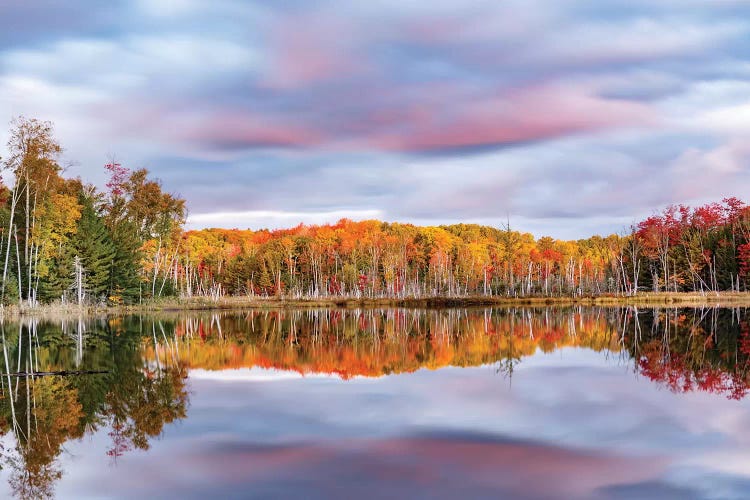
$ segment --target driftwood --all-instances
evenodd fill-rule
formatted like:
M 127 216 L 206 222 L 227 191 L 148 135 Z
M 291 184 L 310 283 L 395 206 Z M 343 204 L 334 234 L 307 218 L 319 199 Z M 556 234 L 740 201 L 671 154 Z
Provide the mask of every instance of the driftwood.
M 65 370 L 61 371 L 19 372 L 7 374 L 0 374 L 0 376 L 8 377 L 6 376 L 15 377 L 32 377 L 55 376 L 87 375 L 90 374 L 102 374 L 109 373 L 109 371 L 103 370 L 92 370 L 72 371 Z

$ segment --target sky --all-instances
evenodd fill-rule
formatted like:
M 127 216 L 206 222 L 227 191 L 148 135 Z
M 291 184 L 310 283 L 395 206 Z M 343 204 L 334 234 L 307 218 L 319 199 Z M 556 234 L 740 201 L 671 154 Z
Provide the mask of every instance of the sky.
M 750 0 L 465 0 L 457 1 L 212 0 L 110 0 L 3 0 L 0 4 L 0 123 L 21 115 L 52 121 L 65 151 L 61 160 L 68 174 L 104 186 L 103 164 L 113 157 L 129 168 L 148 168 L 169 191 L 188 199 L 189 227 L 282 227 L 335 221 L 341 217 L 435 224 L 474 222 L 498 226 L 509 220 L 513 228 L 566 239 L 622 231 L 633 222 L 671 203 L 695 204 L 750 193 Z M 0 144 L 6 144 L 8 126 L 0 126 Z

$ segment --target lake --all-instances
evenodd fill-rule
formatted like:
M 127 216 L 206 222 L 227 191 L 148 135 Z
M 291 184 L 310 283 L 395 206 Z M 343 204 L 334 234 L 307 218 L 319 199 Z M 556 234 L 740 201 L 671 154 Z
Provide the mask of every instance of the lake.
M 5 322 L 2 326 L 0 496 L 12 498 L 424 498 L 634 498 L 747 498 L 750 494 L 750 311 L 740 308 L 522 308 L 265 310 Z

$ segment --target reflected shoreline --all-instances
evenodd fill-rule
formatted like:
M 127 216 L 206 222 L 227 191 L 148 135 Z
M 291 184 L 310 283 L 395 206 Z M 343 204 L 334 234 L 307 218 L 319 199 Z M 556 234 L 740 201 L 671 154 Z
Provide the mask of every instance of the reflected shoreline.
M 110 315 L 140 315 L 190 313 L 241 313 L 253 310 L 326 309 L 373 309 L 396 308 L 421 309 L 445 309 L 504 308 L 587 307 L 698 308 L 704 307 L 743 308 L 750 307 L 750 292 L 717 291 L 713 292 L 640 292 L 634 295 L 613 294 L 585 295 L 527 296 L 475 295 L 359 298 L 342 296 L 300 297 L 280 296 L 225 296 L 217 298 L 197 297 L 174 299 L 165 298 L 157 301 L 146 301 L 141 304 L 110 306 L 44 305 L 19 310 L 16 305 L 6 306 L 1 313 L 5 321 L 18 321 L 32 318 L 51 321 L 67 321 L 80 317 L 90 319 Z

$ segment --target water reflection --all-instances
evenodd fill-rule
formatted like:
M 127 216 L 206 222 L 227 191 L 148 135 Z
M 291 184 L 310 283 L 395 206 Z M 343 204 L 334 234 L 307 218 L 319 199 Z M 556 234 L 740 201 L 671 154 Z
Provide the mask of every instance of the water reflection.
M 165 424 L 186 417 L 187 398 L 185 369 L 176 362 L 167 366 L 160 363 L 154 368 L 143 355 L 143 322 L 136 318 L 116 318 L 111 320 L 44 322 L 33 320 L 15 325 L 3 325 L 3 345 L 4 371 L 0 404 L 0 430 L 13 435 L 13 446 L 3 450 L 5 467 L 11 470 L 9 482 L 13 493 L 20 498 L 42 498 L 52 496 L 54 482 L 63 475 L 56 461 L 66 441 L 94 433 L 100 428 L 108 428 L 112 446 L 105 452 L 112 460 L 132 449 L 149 449 L 149 439 L 160 434 Z M 97 373 L 68 376 L 54 375 L 64 371 Z
M 415 371 L 421 368 L 435 369 L 447 366 L 477 366 L 494 363 L 503 371 L 511 373 L 515 363 L 539 349 L 547 353 L 566 345 L 619 352 L 622 348 L 618 327 L 618 312 L 605 310 L 508 309 L 504 310 L 425 310 L 387 309 L 380 310 L 252 311 L 242 315 L 189 316 L 175 321 L 176 346 L 188 367 L 215 370 L 235 368 L 258 367 L 295 371 L 304 374 L 321 373 L 334 374 L 345 379 L 357 376 L 374 377 Z M 152 349 L 147 349 L 147 357 L 164 359 L 170 351 L 156 343 L 159 354 Z
M 272 369 L 295 372 L 302 375 L 331 374 L 344 379 L 411 373 L 417 370 L 490 365 L 510 383 L 518 366 L 537 352 L 549 353 L 566 347 L 584 348 L 604 355 L 674 392 L 701 391 L 739 400 L 747 394 L 750 351 L 750 320 L 745 309 L 514 308 L 509 309 L 435 310 L 386 309 L 382 310 L 302 310 L 116 317 L 47 321 L 31 320 L 2 326 L 3 350 L 0 409 L 0 428 L 4 435 L 3 463 L 12 493 L 19 498 L 53 497 L 55 484 L 65 473 L 58 460 L 67 442 L 105 432 L 109 443 L 97 453 L 113 464 L 130 452 L 149 449 L 151 439 L 160 436 L 167 424 L 186 418 L 189 399 L 187 377 L 191 370 Z M 378 443 L 383 455 L 424 462 L 429 447 L 465 450 L 467 444 L 426 435 L 417 439 L 419 451 L 398 440 Z M 506 443 L 486 451 L 502 457 L 515 456 L 519 443 Z M 340 455 L 307 447 L 337 462 Z M 585 454 L 580 463 L 602 460 Z M 467 448 L 482 448 L 478 443 Z
M 708 308 L 684 309 L 591 309 L 547 309 L 425 310 L 294 311 L 288 312 L 253 311 L 242 315 L 191 316 L 174 321 L 174 340 L 163 345 L 157 340 L 146 349 L 147 357 L 167 363 L 175 360 L 174 353 L 181 352 L 186 367 L 216 370 L 249 367 L 260 367 L 294 371 L 304 374 L 320 373 L 335 374 L 345 379 L 357 376 L 371 377 L 451 366 L 477 366 L 494 363 L 499 371 L 511 376 L 516 363 L 538 351 L 549 352 L 565 347 L 581 347 L 634 360 L 638 372 L 676 392 L 696 390 L 722 393 L 733 399 L 741 399 L 748 391 L 748 365 L 750 353 L 750 320 L 743 309 Z
M 741 399 L 747 395 L 749 382 L 748 373 L 750 358 L 750 321 L 745 310 L 737 309 L 703 308 L 686 310 L 682 309 L 639 311 L 633 308 L 626 312 L 622 330 L 624 341 L 632 358 L 636 360 L 638 372 L 676 392 L 687 392 L 697 390 L 724 394 L 731 399 Z

